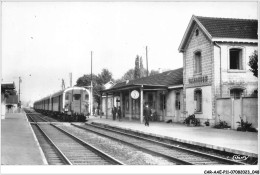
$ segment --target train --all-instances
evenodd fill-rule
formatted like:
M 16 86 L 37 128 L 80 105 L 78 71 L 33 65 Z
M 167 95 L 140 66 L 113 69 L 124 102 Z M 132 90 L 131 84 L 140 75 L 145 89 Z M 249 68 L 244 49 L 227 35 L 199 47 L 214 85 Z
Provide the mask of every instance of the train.
M 38 112 L 49 115 L 52 115 L 63 120 L 76 121 L 80 121 L 78 120 L 84 121 L 86 118 L 90 113 L 90 106 L 89 102 L 90 96 L 90 91 L 87 89 L 83 87 L 78 87 L 74 86 L 74 87 L 67 88 L 59 91 L 34 102 L 33 107 L 36 112 Z

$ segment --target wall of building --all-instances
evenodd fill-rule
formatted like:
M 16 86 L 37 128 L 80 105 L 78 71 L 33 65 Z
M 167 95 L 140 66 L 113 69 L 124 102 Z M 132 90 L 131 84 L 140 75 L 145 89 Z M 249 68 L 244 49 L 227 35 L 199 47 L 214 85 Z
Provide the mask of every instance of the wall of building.
M 170 119 L 174 122 L 181 122 L 183 119 L 183 101 L 183 89 L 173 90 L 173 89 L 169 91 L 166 98 L 167 103 L 166 104 L 166 112 L 165 121 L 170 120 Z M 180 110 L 176 110 L 176 93 L 179 92 L 180 94 Z
M 256 44 L 234 43 L 218 43 L 221 48 L 221 57 L 220 56 L 220 52 L 219 48 L 216 47 L 218 46 L 214 46 L 214 64 L 215 70 L 213 75 L 215 76 L 215 82 L 216 94 L 219 95 L 220 93 L 220 87 L 221 89 L 220 83 L 222 83 L 222 96 L 225 97 L 229 97 L 230 93 L 230 88 L 236 87 L 240 87 L 245 89 L 245 93 L 248 95 L 252 94 L 255 89 L 257 89 L 257 77 L 254 77 L 252 72 L 250 71 L 250 67 L 248 64 L 249 60 L 249 56 L 251 56 L 254 51 L 258 49 Z M 238 70 L 234 71 L 229 69 L 229 49 L 234 47 L 237 48 L 242 48 L 243 50 L 243 64 L 244 70 Z M 221 72 L 220 69 L 220 64 L 221 66 Z M 220 63 L 220 58 L 221 58 L 221 62 Z
M 5 101 L 4 94 L 1 93 L 1 119 L 5 119 L 5 115 L 6 111 Z
M 202 123 L 208 119 L 212 122 L 211 120 L 214 119 L 212 115 L 212 99 L 211 86 L 204 86 L 199 88 L 202 90 L 202 113 L 195 113 L 196 118 L 199 118 Z M 186 109 L 188 113 L 188 115 L 194 114 L 194 112 L 196 108 L 196 102 L 194 99 L 194 90 L 197 88 L 187 88 L 186 91 Z
M 112 96 L 108 96 L 108 98 L 105 96 L 103 96 L 102 99 L 102 112 L 103 112 L 105 117 L 108 116 L 108 118 L 112 118 L 112 104 L 113 100 Z M 107 99 L 107 110 L 106 107 L 106 97 Z
M 194 74 L 194 53 L 197 51 L 201 51 L 202 63 L 202 75 L 208 76 L 208 82 L 211 83 L 212 77 L 212 69 L 213 51 L 213 47 L 211 43 L 204 33 L 195 25 L 185 48 L 184 56 L 185 58 L 185 63 L 184 67 L 185 71 L 185 79 L 184 83 L 185 85 L 189 85 L 188 79 L 194 77 L 195 77 L 199 76 Z M 199 29 L 199 35 L 195 37 L 195 32 L 193 32 L 197 29 Z M 197 85 L 192 85 L 195 86 Z
M 254 128 L 258 128 L 258 98 L 252 98 L 254 97 L 250 98 L 247 97 L 243 98 L 243 103 L 242 112 L 245 118 L 245 120 L 249 122 L 250 123 L 252 123 L 252 125 Z
M 231 126 L 232 120 L 232 102 L 230 98 L 220 98 L 222 99 L 217 99 L 216 102 L 216 116 L 217 114 L 216 121 L 216 125 L 220 120 L 223 121 L 228 122 L 226 123 L 230 126 Z
M 183 93 L 184 101 L 184 106 L 183 110 L 187 112 L 187 115 L 193 114 L 195 109 L 194 93 L 194 89 L 198 88 L 202 88 L 202 97 L 203 102 L 202 106 L 203 114 L 196 114 L 196 117 L 200 118 L 203 123 L 207 119 L 214 120 L 214 98 L 215 88 L 212 88 L 212 83 L 214 87 L 214 77 L 212 77 L 214 69 L 213 58 L 214 53 L 213 50 L 213 46 L 211 42 L 207 37 L 197 25 L 195 25 L 192 31 L 189 39 L 186 45 L 185 50 L 183 54 L 184 64 L 184 95 Z M 195 61 L 194 60 L 194 55 L 197 50 L 201 52 L 202 75 L 196 75 L 194 72 Z M 206 77 L 207 81 L 189 82 L 189 80 L 195 78 L 199 77 Z M 199 29 L 199 34 L 197 37 L 195 34 L 195 29 Z
M 218 116 L 217 115 L 216 125 L 219 121 L 219 120 L 227 122 L 229 126 L 233 129 L 238 129 L 236 128 L 240 125 L 236 122 L 241 122 L 241 118 L 245 121 L 249 121 L 247 122 L 252 123 L 252 127 L 257 128 L 258 128 L 258 99 L 254 97 L 243 97 L 239 99 L 223 98 L 218 98 L 216 104 L 216 112 Z

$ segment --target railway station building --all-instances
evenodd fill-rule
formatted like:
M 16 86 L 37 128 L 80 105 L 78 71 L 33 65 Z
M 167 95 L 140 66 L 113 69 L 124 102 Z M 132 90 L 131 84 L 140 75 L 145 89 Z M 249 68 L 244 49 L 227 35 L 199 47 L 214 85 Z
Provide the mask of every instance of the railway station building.
M 220 119 L 226 121 L 234 130 L 238 125 L 236 122 L 240 121 L 240 116 L 257 127 L 257 94 L 255 93 L 258 88 L 258 79 L 253 75 L 248 64 L 249 58 L 258 48 L 258 43 L 257 28 L 258 24 L 257 20 L 245 19 L 215 18 L 207 17 L 192 16 L 179 47 L 179 51 L 183 54 L 183 96 L 184 110 L 189 114 L 195 113 L 197 118 L 200 118 L 201 121 L 209 120 L 213 124 Z
M 211 126 L 217 123 L 221 120 L 227 122 L 232 129 L 236 129 L 241 119 L 253 124 L 253 127 L 258 128 L 258 108 L 257 99 L 258 79 L 252 73 L 248 64 L 250 57 L 258 49 L 257 20 L 245 19 L 219 18 L 192 16 L 185 32 L 182 40 L 178 49 L 183 55 L 183 68 L 169 71 L 156 75 L 128 81 L 116 84 L 110 88 L 103 91 L 102 102 L 102 110 L 107 118 L 112 116 L 111 110 L 113 106 L 121 106 L 123 117 L 142 120 L 142 112 L 144 104 L 148 103 L 156 113 L 160 121 L 166 121 L 170 119 L 174 122 L 182 122 L 188 115 L 195 114 L 196 118 L 200 119 L 202 125 L 208 120 Z
M 15 86 L 14 82 L 1 82 L 1 119 L 5 119 L 5 116 L 6 112 L 13 112 L 14 109 L 17 109 L 18 101 L 18 96 L 16 94 L 15 90 Z M 11 110 L 13 111 L 9 111 L 9 109 Z
M 110 88 L 102 91 L 102 99 L 101 108 L 106 118 L 112 118 L 112 106 L 121 107 L 122 117 L 127 118 L 130 120 L 134 119 L 138 120 L 143 121 L 143 109 L 145 104 L 148 103 L 154 114 L 153 120 L 159 121 L 163 121 L 171 119 L 173 121 L 179 121 L 181 117 L 183 108 L 183 103 L 181 99 L 183 99 L 183 68 L 179 68 L 179 69 L 168 71 L 158 74 L 133 80 L 128 80 L 124 82 L 116 84 Z

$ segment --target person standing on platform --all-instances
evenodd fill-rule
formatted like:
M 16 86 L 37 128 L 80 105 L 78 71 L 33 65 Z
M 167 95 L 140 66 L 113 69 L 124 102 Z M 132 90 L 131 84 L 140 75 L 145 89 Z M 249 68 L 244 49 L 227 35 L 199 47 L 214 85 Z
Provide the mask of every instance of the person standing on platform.
M 117 109 L 114 105 L 114 107 L 112 109 L 113 120 L 115 120 L 116 119 Z
M 117 111 L 118 115 L 119 122 L 121 119 L 121 107 L 119 106 Z
M 150 109 L 148 104 L 146 104 L 144 110 L 143 115 L 144 113 L 145 126 L 148 126 L 149 128 L 149 119 L 151 115 L 151 109 Z

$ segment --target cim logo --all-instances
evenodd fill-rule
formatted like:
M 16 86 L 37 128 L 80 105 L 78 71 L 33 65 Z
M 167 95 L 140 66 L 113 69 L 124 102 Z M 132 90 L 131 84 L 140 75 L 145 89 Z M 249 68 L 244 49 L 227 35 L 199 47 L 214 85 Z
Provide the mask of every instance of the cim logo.
M 247 160 L 249 156 L 239 155 L 234 155 L 233 158 L 233 160 Z

